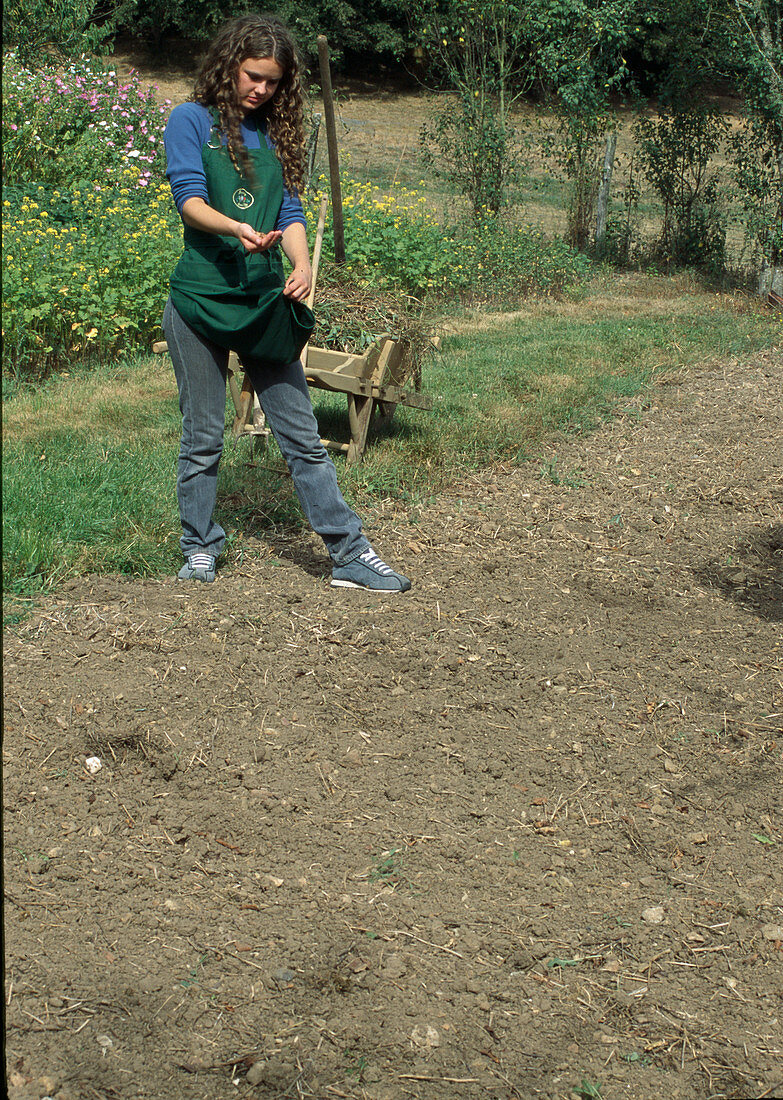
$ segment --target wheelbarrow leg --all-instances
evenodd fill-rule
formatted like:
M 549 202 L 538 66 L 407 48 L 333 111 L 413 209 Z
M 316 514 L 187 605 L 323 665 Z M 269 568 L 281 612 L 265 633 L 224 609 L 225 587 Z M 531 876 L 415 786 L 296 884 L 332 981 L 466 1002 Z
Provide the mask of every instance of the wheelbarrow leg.
M 367 438 L 375 403 L 375 399 L 371 397 L 363 397 L 348 393 L 348 408 L 351 439 L 348 449 L 346 461 L 347 465 L 351 465 L 360 461 L 366 448 Z
M 377 403 L 377 409 L 379 414 L 377 422 L 377 427 L 387 427 L 392 421 L 397 406 L 397 402 L 383 401 L 379 400 Z
M 249 376 L 245 374 L 240 394 L 239 403 L 239 407 L 233 423 L 232 432 L 233 438 L 237 439 L 243 434 L 245 425 L 249 422 L 252 414 L 254 391 Z

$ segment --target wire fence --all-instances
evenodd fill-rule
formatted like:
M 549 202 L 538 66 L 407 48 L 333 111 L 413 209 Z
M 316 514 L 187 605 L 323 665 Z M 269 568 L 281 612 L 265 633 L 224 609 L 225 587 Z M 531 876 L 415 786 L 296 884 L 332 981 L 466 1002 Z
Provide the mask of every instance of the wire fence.
M 630 127 L 619 131 L 612 173 L 608 210 L 609 237 L 625 237 L 630 258 L 654 255 L 664 232 L 664 203 L 645 177 Z M 738 271 L 750 271 L 753 266 L 752 251 L 748 243 L 745 224 L 737 190 L 734 167 L 724 159 L 716 158 L 707 171 L 716 181 L 715 215 L 725 235 L 725 258 L 727 266 Z M 553 188 L 552 195 L 557 201 L 542 204 L 536 197 L 539 190 L 532 176 L 533 188 L 520 194 L 520 206 L 547 234 L 566 235 L 568 230 L 568 184 L 562 180 L 559 189 Z M 542 158 L 556 179 L 560 170 L 553 161 Z
M 467 204 L 438 179 L 437 171 L 426 166 L 422 148 L 422 128 L 442 104 L 441 96 L 392 96 L 386 101 L 373 96 L 351 96 L 339 105 L 340 132 L 338 136 L 345 171 L 364 181 L 375 183 L 382 191 L 390 192 L 402 186 L 422 190 L 431 210 L 453 214 L 467 213 Z M 630 115 L 619 126 L 608 210 L 608 240 L 620 242 L 630 260 L 652 261 L 664 229 L 664 205 L 643 173 Z M 523 165 L 510 217 L 536 226 L 549 235 L 567 236 L 571 187 L 547 146 L 555 135 L 552 117 L 527 107 L 515 117 L 523 148 Z M 732 166 L 725 158 L 716 158 L 708 170 L 717 180 L 716 213 L 725 234 L 725 263 L 735 272 L 749 277 L 756 261 L 748 244 Z M 321 147 L 315 160 L 316 170 L 325 170 L 325 150 Z M 602 149 L 596 155 L 603 160 Z

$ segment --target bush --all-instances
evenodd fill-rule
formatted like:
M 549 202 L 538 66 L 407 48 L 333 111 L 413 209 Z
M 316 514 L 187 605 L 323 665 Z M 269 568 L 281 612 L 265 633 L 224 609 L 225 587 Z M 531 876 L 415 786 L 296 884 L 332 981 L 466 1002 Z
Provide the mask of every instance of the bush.
M 99 27 L 94 20 L 99 5 L 98 0 L 7 0 L 3 10 L 3 44 L 15 48 L 23 58 L 38 59 L 48 56 L 58 57 L 76 52 L 96 50 L 114 29 L 114 11 Z
M 34 186 L 4 200 L 3 292 L 5 357 L 7 365 L 17 374 L 40 374 L 99 356 L 105 357 L 141 344 L 148 348 L 159 328 L 169 276 L 181 250 L 181 225 L 167 183 L 153 183 L 142 190 L 139 168 L 124 168 L 120 188 L 91 185 L 66 191 Z
M 433 290 L 448 286 L 451 263 L 450 243 L 440 224 L 426 209 L 424 196 L 415 191 L 397 187 L 393 196 L 384 195 L 370 184 L 365 184 L 350 178 L 341 181 L 347 266 L 366 284 L 387 288 L 394 287 L 421 298 Z M 325 235 L 325 250 L 333 252 L 333 229 L 328 223 Z M 310 195 L 308 215 L 310 223 L 315 225 L 317 200 Z M 318 184 L 326 189 L 327 183 L 321 178 Z
M 166 108 L 155 103 L 154 90 L 143 88 L 136 74 L 123 83 L 95 60 L 83 57 L 63 67 L 28 68 L 12 52 L 6 56 L 3 74 L 4 284 L 4 363 L 17 373 L 38 374 L 149 342 L 158 329 L 170 272 L 180 251 L 181 228 L 163 173 L 162 133 Z
M 384 195 L 369 185 L 345 178 L 342 183 L 347 267 L 365 284 L 401 290 L 420 299 L 457 292 L 463 301 L 486 300 L 518 300 L 530 294 L 559 292 L 567 284 L 582 281 L 589 269 L 589 261 L 560 240 L 549 240 L 536 227 L 518 226 L 484 209 L 466 223 L 445 226 L 427 209 L 425 197 L 419 192 L 398 188 L 393 196 Z M 325 243 L 327 254 L 333 247 L 331 226 L 326 226 Z M 310 196 L 310 220 L 314 224 L 317 199 Z
M 509 120 L 500 117 L 490 97 L 479 98 L 462 90 L 456 102 L 435 113 L 431 122 L 423 127 L 421 133 L 421 152 L 423 162 L 435 176 L 445 179 L 468 200 L 476 218 L 480 220 L 482 209 L 495 213 L 508 204 L 509 187 L 518 179 L 522 158 L 520 141 Z
M 138 167 L 137 185 L 144 186 L 163 165 L 162 134 L 166 107 L 155 104 L 154 90 L 143 88 L 136 73 L 122 84 L 113 70 L 105 70 L 98 61 L 84 57 L 72 61 L 64 68 L 48 66 L 36 70 L 21 64 L 16 54 L 10 53 L 4 57 L 2 131 L 4 184 L 33 181 L 62 187 L 91 180 L 121 183 L 125 167 Z
M 731 162 L 737 189 L 736 199 L 744 226 L 746 243 L 757 267 L 761 269 L 780 266 L 783 259 L 783 165 L 775 154 L 773 127 L 761 117 L 746 119 L 732 134 L 729 143 Z
M 468 261 L 467 277 L 462 285 L 462 298 L 467 301 L 474 299 L 492 300 L 517 304 L 526 297 L 560 293 L 567 287 L 579 284 L 588 277 L 592 269 L 590 260 L 560 237 L 549 238 L 536 226 L 506 224 L 502 218 L 495 218 L 488 214 L 480 225 L 465 239 L 458 238 L 459 249 Z
M 728 125 L 717 110 L 696 104 L 680 109 L 664 109 L 658 120 L 639 118 L 634 128 L 643 172 L 663 203 L 664 215 L 659 250 L 660 258 L 681 265 L 693 265 L 716 276 L 722 271 L 725 259 L 725 228 L 720 208 L 717 174 L 713 167 L 714 158 L 721 148 L 728 132 Z

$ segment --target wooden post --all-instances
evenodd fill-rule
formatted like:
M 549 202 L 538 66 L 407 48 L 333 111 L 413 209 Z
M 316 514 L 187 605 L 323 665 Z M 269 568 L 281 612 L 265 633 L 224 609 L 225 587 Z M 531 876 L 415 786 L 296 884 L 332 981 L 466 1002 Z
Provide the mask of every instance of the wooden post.
M 314 303 L 316 284 L 319 268 L 328 202 L 327 196 L 323 195 L 321 200 L 313 255 L 311 288 L 306 301 L 308 306 L 312 308 Z
M 324 35 L 319 35 L 317 39 L 327 141 L 332 201 L 335 259 L 336 264 L 345 264 L 345 251 L 343 213 L 339 172 L 339 162 L 334 115 L 334 107 L 330 72 L 328 42 Z
M 611 182 L 617 142 L 617 134 L 614 130 L 607 134 L 603 168 L 601 178 L 597 200 L 597 213 L 596 218 L 595 241 L 596 252 L 600 256 L 604 252 L 609 199 L 611 187 Z

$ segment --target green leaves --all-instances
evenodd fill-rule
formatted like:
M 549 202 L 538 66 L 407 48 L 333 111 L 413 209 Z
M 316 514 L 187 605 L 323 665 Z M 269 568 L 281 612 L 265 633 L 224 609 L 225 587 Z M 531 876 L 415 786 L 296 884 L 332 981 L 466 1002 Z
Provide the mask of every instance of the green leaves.
M 765 834 L 755 833 L 751 834 L 753 839 L 762 844 L 768 846 L 775 846 L 777 842 L 775 839 Z
M 114 190 L 51 189 L 42 186 L 16 189 L 4 203 L 4 245 L 3 258 L 5 362 L 18 374 L 39 374 L 83 360 L 128 349 L 140 343 L 149 345 L 157 332 L 170 274 L 181 249 L 181 231 L 166 183 L 133 190 L 139 172 L 128 169 L 127 186 Z
M 125 5 L 119 3 L 108 19 L 104 18 L 99 27 L 93 20 L 100 0 L 7 0 L 3 13 L 3 46 L 14 48 L 21 58 L 37 61 L 50 57 L 60 58 L 65 55 L 96 51 L 113 32 L 115 25 L 114 17 Z

